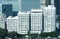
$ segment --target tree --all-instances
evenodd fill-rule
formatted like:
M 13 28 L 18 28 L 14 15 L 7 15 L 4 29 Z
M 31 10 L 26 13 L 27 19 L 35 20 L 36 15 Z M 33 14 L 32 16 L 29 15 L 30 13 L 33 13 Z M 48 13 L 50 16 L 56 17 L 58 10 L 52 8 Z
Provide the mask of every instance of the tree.
M 25 37 L 25 34 L 16 34 L 18 35 L 16 36 L 21 38 Z
M 58 37 L 57 33 L 55 32 L 48 32 L 44 33 L 41 33 L 40 36 L 43 37 L 49 37 L 47 36 L 54 37 Z
M 5 29 L 0 28 L 0 36 L 4 36 L 6 31 L 5 30 Z
M 14 31 L 10 32 L 8 32 L 8 37 L 11 37 L 13 39 L 15 38 L 15 35 L 16 37 L 18 33 Z
M 38 38 L 38 34 L 36 33 L 32 33 L 34 34 L 29 34 L 29 37 L 31 37 L 31 39 L 36 39 L 37 36 Z
M 50 34 L 46 33 L 41 33 L 40 36 L 42 37 L 46 37 Z
M 13 39 L 15 38 L 15 36 L 22 38 L 26 36 L 25 35 L 17 33 L 18 32 L 13 31 L 12 32 L 8 32 L 8 37 L 12 38 Z
M 51 32 L 50 35 L 50 37 L 58 37 L 58 34 L 55 32 Z
M 0 36 L 3 38 L 5 38 L 6 30 L 1 28 L 0 29 Z

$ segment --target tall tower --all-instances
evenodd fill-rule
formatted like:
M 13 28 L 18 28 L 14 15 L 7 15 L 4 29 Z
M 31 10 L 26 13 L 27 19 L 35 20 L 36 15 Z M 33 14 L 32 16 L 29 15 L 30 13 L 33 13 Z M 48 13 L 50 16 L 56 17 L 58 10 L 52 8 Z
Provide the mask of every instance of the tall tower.
M 54 5 L 54 0 L 44 0 L 40 2 L 43 2 L 44 7 L 50 5 Z
M 51 0 L 51 5 L 54 5 L 54 0 Z
M 41 8 L 45 7 L 49 5 L 51 5 L 51 0 L 40 0 L 40 6 Z
M 18 0 L 19 6 L 19 11 L 21 11 L 21 0 Z
M 44 6 L 46 6 L 46 0 L 44 0 Z
M 40 0 L 40 8 L 42 8 L 46 6 L 46 0 Z

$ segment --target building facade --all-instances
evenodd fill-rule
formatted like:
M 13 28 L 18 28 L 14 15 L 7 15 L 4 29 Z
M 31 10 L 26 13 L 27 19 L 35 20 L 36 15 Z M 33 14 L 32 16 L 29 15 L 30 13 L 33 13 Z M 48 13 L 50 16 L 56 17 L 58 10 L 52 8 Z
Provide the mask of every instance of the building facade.
M 21 12 L 18 13 L 19 23 L 19 32 L 17 33 L 22 34 L 27 34 L 29 30 L 29 13 Z
M 56 27 L 55 25 L 56 21 L 56 16 L 55 18 L 56 14 L 56 7 L 55 9 L 54 5 L 48 5 L 48 7 L 45 7 L 44 12 L 44 32 L 50 32 L 55 31 Z
M 31 12 L 31 34 L 35 33 L 40 34 L 42 30 L 42 10 L 38 9 L 32 9 Z
M 6 18 L 4 14 L 0 13 L 0 28 L 6 29 L 5 28 L 5 24 Z
M 18 17 L 17 16 L 15 17 L 9 16 L 7 19 L 7 23 L 6 21 L 7 25 L 8 32 L 12 32 L 13 31 L 18 32 Z
M 13 4 L 2 4 L 2 9 L 1 9 L 3 14 L 7 15 L 6 16 L 6 17 L 13 16 L 12 5 Z

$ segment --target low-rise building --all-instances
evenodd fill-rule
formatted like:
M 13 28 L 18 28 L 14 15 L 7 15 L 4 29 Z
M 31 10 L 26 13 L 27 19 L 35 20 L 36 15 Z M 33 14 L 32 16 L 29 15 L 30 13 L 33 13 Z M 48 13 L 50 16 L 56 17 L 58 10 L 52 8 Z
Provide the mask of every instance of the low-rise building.
M 18 32 L 18 28 L 19 30 L 18 25 L 18 16 L 14 17 L 10 16 L 7 18 L 7 28 L 9 32 L 15 31 Z

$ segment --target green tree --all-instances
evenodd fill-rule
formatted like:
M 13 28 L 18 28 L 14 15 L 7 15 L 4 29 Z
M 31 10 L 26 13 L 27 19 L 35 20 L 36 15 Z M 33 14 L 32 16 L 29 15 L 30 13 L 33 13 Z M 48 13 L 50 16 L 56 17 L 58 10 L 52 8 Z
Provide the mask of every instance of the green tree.
M 40 36 L 42 37 L 46 37 L 50 34 L 46 33 L 41 33 Z
M 12 39 L 16 38 L 14 37 L 17 36 L 17 32 L 13 31 L 12 32 L 8 32 L 8 37 L 11 37 Z
M 17 34 L 17 37 L 23 38 L 27 35 L 24 34 Z
M 57 33 L 55 32 L 50 32 L 50 37 L 58 37 Z
M 2 39 L 4 39 L 5 38 L 6 30 L 1 28 L 0 29 L 0 37 L 2 37 Z
M 37 38 L 39 34 L 35 33 L 31 34 L 29 34 L 29 37 L 31 37 L 31 39 L 36 39 L 36 36 Z
M 55 32 L 48 32 L 44 33 L 41 33 L 40 36 L 43 37 L 49 37 L 47 36 L 54 37 L 58 37 L 57 33 Z
M 17 32 L 13 31 L 12 32 L 8 32 L 8 37 L 12 38 L 13 39 L 15 38 L 15 36 L 23 38 L 24 37 L 26 36 L 22 34 L 18 34 Z

